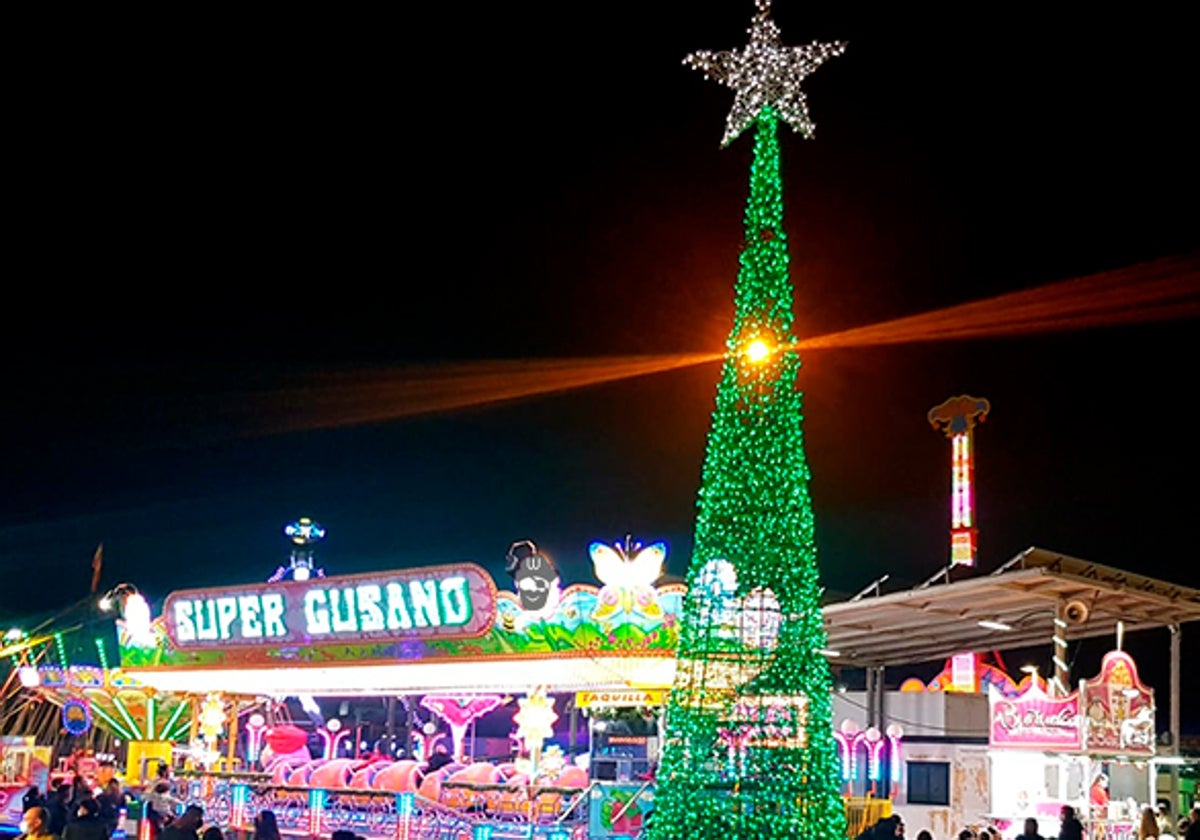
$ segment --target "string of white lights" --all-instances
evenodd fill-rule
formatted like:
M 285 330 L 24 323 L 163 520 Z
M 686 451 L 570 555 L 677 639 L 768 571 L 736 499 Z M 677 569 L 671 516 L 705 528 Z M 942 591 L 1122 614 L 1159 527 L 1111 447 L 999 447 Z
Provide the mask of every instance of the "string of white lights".
M 703 71 L 708 78 L 725 84 L 736 92 L 735 101 L 729 114 L 722 146 L 726 146 L 751 124 L 766 107 L 773 107 L 781 118 L 807 139 L 812 137 L 815 126 L 809 115 L 801 82 L 828 59 L 840 55 L 846 47 L 846 42 L 821 43 L 814 41 L 811 45 L 800 47 L 782 46 L 780 30 L 770 16 L 771 0 L 756 0 L 757 12 L 748 31 L 750 43 L 740 51 L 697 51 L 684 58 L 685 65 Z

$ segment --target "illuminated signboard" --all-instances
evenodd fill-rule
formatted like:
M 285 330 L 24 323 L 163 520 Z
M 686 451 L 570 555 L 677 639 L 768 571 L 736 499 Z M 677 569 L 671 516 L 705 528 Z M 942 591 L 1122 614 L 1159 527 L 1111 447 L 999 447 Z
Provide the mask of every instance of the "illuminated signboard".
M 496 618 L 495 586 L 485 571 L 471 563 L 400 571 L 171 593 L 164 606 L 163 617 L 168 636 L 176 648 L 193 649 L 267 645 L 320 645 L 413 637 L 426 638 L 475 637 L 486 633 Z
M 955 654 L 951 659 L 951 683 L 945 690 L 970 693 L 978 692 L 977 661 L 977 655 L 971 652 Z
M 1134 660 L 1124 651 L 1110 651 L 1102 660 L 1100 672 L 1096 677 L 1083 683 L 1083 701 L 1086 718 L 1084 745 L 1089 753 L 1153 756 L 1155 752 L 1155 709 L 1153 692 L 1140 681 Z
M 1043 692 L 1035 680 L 1031 680 L 1026 690 L 1016 698 L 1005 698 L 993 689 L 989 697 L 990 714 L 989 747 L 1050 749 L 1077 751 L 1081 748 L 1083 733 L 1079 694 L 1075 692 L 1065 697 L 1050 697 Z
M 665 704 L 666 698 L 666 691 L 659 689 L 647 690 L 585 691 L 576 693 L 575 702 L 576 708 L 582 709 L 591 708 L 636 707 L 641 706 L 660 706 Z

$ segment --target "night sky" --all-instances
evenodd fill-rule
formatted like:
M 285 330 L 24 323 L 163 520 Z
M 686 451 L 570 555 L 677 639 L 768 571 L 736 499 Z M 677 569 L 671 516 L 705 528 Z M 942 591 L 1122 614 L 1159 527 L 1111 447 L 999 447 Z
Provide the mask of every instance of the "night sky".
M 1 339 L 5 389 L 0 490 L 0 621 L 32 621 L 87 596 L 93 550 L 104 542 L 104 587 L 130 580 L 157 602 L 174 588 L 259 581 L 287 559 L 282 525 L 307 514 L 329 529 L 318 557 L 332 574 L 471 560 L 499 573 L 510 542 L 531 538 L 556 559 L 567 581 L 590 580 L 589 540 L 667 540 L 669 574 L 683 576 L 718 365 L 712 364 L 554 395 L 352 426 L 293 431 L 283 419 L 333 376 L 381 377 L 399 367 L 507 359 L 551 359 L 719 351 L 729 328 L 752 141 L 719 147 L 733 93 L 680 63 L 688 51 L 742 47 L 753 3 L 492 4 L 483 9 L 410 10 L 377 18 L 330 12 L 105 22 L 30 31 L 33 53 L 9 116 L 8 291 Z M 782 133 L 787 221 L 800 337 L 813 336 L 1200 250 L 1200 171 L 1193 128 L 1197 64 L 1183 19 L 1145 5 L 1112 17 L 1039 8 L 956 16 L 897 6 L 866 15 L 840 5 L 777 0 L 775 14 L 787 44 L 846 39 L 850 46 L 805 83 L 817 139 Z M 949 442 L 924 419 L 929 408 L 960 392 L 989 398 L 993 413 L 976 434 L 981 567 L 988 571 L 1031 544 L 1194 587 L 1197 444 L 1188 394 L 1195 383 L 1194 319 L 1150 324 L 807 353 L 801 376 L 823 578 L 831 592 L 853 593 L 886 571 L 897 588 L 929 578 L 948 557 Z M 1139 642 L 1147 680 L 1166 695 L 1166 633 Z M 1098 661 L 1109 639 L 1080 644 L 1080 664 Z M 1183 655 L 1194 659 L 1200 627 L 1186 627 Z

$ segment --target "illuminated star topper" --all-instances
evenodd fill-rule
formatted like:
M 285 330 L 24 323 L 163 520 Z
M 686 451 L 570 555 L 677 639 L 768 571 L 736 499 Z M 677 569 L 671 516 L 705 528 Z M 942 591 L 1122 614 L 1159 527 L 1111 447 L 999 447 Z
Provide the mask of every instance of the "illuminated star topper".
M 770 17 L 771 0 L 756 0 L 757 12 L 748 31 L 750 43 L 740 51 L 698 51 L 687 56 L 683 61 L 687 66 L 703 71 L 708 78 L 718 81 L 735 90 L 736 97 L 728 118 L 722 146 L 727 146 L 769 106 L 773 106 L 782 118 L 804 137 L 811 138 L 815 127 L 808 113 L 805 95 L 800 83 L 828 59 L 840 55 L 846 47 L 846 42 L 817 43 L 801 47 L 782 46 L 779 28 Z

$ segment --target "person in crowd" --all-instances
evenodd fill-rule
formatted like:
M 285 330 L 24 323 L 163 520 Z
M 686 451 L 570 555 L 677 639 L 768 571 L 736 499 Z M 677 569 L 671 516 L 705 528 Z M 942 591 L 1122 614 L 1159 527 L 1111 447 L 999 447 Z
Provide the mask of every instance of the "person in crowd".
M 1160 837 L 1174 835 L 1174 829 L 1170 815 L 1170 807 L 1168 801 L 1160 799 L 1156 804 L 1155 813 L 1156 819 L 1158 823 Z
M 69 797 L 67 801 L 68 823 L 77 818 L 78 809 L 83 801 L 94 798 L 94 793 L 91 786 L 84 776 L 77 774 L 73 777 L 70 787 Z
M 259 811 L 255 819 L 255 826 L 253 836 L 253 840 L 281 840 L 280 833 L 277 822 L 276 814 L 270 809 Z
M 1038 821 L 1034 818 L 1026 818 L 1024 822 L 1023 833 L 1017 836 L 1017 840 L 1044 840 L 1039 833 L 1039 826 Z
M 210 826 L 205 828 L 201 835 L 201 840 L 225 840 L 222 830 L 216 826 Z
M 1099 773 L 1094 780 L 1089 791 L 1089 801 L 1093 817 L 1100 819 L 1105 819 L 1110 801 L 1109 786 L 1109 778 L 1105 773 Z
M 901 818 L 897 813 L 888 817 L 882 818 L 866 831 L 861 837 L 865 837 L 871 840 L 888 840 L 904 836 L 904 825 Z
M 105 823 L 100 817 L 100 806 L 97 800 L 93 798 L 87 798 L 80 801 L 76 809 L 73 820 L 68 823 L 62 835 L 62 840 L 109 840 L 110 833 Z
M 933 837 L 930 831 L 926 829 L 921 829 L 916 836 L 916 840 L 933 840 Z
M 1141 809 L 1139 825 L 1137 831 L 1137 840 L 1149 840 L 1149 838 L 1158 838 L 1161 833 L 1156 813 L 1154 808 L 1148 805 Z
M 34 806 L 24 812 L 20 825 L 21 835 L 22 840 L 57 840 L 56 836 L 49 831 L 49 815 L 46 808 L 42 806 Z
M 1074 807 L 1069 805 L 1063 805 L 1060 811 L 1060 831 L 1058 836 L 1058 840 L 1083 840 L 1083 829 L 1082 824 L 1078 818 Z
M 427 773 L 431 773 L 454 762 L 453 759 L 446 751 L 436 751 L 430 758 L 427 764 Z
M 1200 840 L 1200 803 L 1193 805 L 1193 807 L 1188 818 L 1188 826 L 1181 835 L 1186 840 Z
M 67 824 L 68 818 L 67 801 L 70 789 L 67 784 L 63 783 L 49 789 L 43 805 L 48 815 L 48 821 L 46 825 L 47 832 L 54 835 L 60 835 Z
M 203 808 L 197 804 L 187 805 L 182 815 L 169 822 L 162 830 L 159 836 L 161 840 L 199 840 L 199 831 L 203 823 Z
M 971 828 L 965 828 L 960 831 L 957 837 L 957 840 L 977 840 L 977 835 Z
M 174 818 L 178 810 L 184 803 L 171 794 L 169 782 L 165 780 L 158 780 L 143 797 L 149 818 L 156 829 L 161 829 Z
M 25 793 L 22 798 L 22 813 L 30 809 L 42 805 L 43 800 L 41 795 L 40 788 L 36 785 L 32 785 Z
M 100 808 L 100 817 L 107 827 L 110 835 L 116 830 L 121 811 L 126 805 L 125 795 L 121 788 L 120 782 L 116 778 L 112 778 L 106 784 L 103 791 L 97 798 Z
M 893 836 L 895 828 L 895 823 L 900 817 L 894 815 L 889 817 L 884 817 L 880 820 L 863 829 L 863 833 L 858 835 L 858 840 L 872 840 L 881 839 L 885 836 Z

